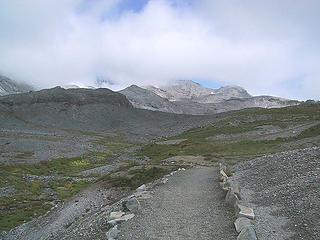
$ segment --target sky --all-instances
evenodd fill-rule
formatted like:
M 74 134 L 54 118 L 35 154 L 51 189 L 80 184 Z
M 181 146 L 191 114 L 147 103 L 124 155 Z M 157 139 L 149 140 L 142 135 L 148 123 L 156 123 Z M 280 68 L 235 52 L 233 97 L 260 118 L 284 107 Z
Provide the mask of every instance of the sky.
M 0 0 L 0 73 L 18 81 L 24 81 L 39 89 L 74 84 L 81 86 L 97 86 L 96 79 L 105 79 L 109 81 L 103 86 L 117 90 L 132 84 L 161 86 L 181 79 L 197 81 L 208 87 L 217 87 L 227 85 L 240 85 L 254 95 L 271 95 L 294 99 L 320 99 L 320 0 L 227 0 L 58 0 Z

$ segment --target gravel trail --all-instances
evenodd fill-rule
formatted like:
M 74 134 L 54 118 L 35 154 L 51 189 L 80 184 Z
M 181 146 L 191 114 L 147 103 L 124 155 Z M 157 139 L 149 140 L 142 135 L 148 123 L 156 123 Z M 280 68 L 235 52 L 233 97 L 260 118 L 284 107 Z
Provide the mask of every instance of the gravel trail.
M 224 195 L 218 184 L 218 169 L 201 167 L 179 172 L 172 176 L 167 183 L 156 188 L 152 198 L 145 200 L 141 203 L 142 209 L 134 219 L 120 225 L 121 235 L 120 239 L 127 240 L 140 239 L 138 240 L 149 239 L 155 240 L 158 239 L 199 239 L 203 240 L 210 239 L 236 239 L 235 231 L 233 228 L 233 213 L 225 204 L 223 200 Z

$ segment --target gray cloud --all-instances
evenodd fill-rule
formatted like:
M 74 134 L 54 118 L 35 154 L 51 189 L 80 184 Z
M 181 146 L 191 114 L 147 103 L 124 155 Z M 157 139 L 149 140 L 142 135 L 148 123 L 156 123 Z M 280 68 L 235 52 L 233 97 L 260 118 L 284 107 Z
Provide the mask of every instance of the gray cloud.
M 0 2 L 0 72 L 19 80 L 24 80 L 41 88 L 74 83 L 81 85 L 93 85 L 96 78 L 103 76 L 119 83 L 117 87 L 122 87 L 132 84 L 144 85 L 149 84 L 159 85 L 178 79 L 202 79 L 208 81 L 217 81 L 223 84 L 237 84 L 247 88 L 252 94 L 268 94 L 301 99 L 312 98 L 319 99 L 320 87 L 320 34 L 316 27 L 320 19 L 320 2 L 311 0 L 305 1 L 286 0 L 280 1 L 271 0 L 267 1 L 217 1 L 207 0 L 191 1 L 190 5 L 174 4 L 168 0 L 152 0 L 139 12 L 125 11 L 118 15 L 116 9 L 120 0 L 95 0 L 90 3 L 73 0 L 56 1 L 24 0 L 5 0 Z

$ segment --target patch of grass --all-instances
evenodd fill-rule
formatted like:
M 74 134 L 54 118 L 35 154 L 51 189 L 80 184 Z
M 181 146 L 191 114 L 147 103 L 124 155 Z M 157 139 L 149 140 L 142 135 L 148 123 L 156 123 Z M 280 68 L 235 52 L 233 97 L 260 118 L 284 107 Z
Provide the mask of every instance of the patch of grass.
M 120 176 L 114 177 L 109 175 L 101 179 L 111 184 L 115 187 L 127 187 L 131 189 L 135 189 L 141 185 L 145 183 L 151 182 L 154 180 L 158 179 L 171 172 L 174 168 L 165 168 L 155 167 L 147 168 L 145 167 L 140 169 L 130 170 L 129 171 L 127 176 Z
M 318 124 L 314 126 L 307 129 L 303 131 L 298 135 L 294 137 L 292 138 L 294 139 L 301 139 L 311 137 L 319 136 L 320 134 L 320 124 Z
M 51 204 L 45 203 L 40 201 L 32 200 L 34 201 L 25 202 L 21 203 L 21 202 L 14 201 L 10 206 L 11 210 L 7 211 L 4 216 L 0 216 L 0 232 L 8 230 L 27 221 L 29 221 L 36 216 L 38 216 L 42 215 L 48 211 L 52 206 Z M 5 208 L 4 203 L 3 205 L 4 200 L 2 200 L 0 204 L 0 207 L 1 211 Z M 13 201 L 11 198 L 7 200 L 11 202 Z
M 162 160 L 174 156 L 189 155 L 204 156 L 208 160 L 226 160 L 230 163 L 234 163 L 241 160 L 251 159 L 255 157 L 279 151 L 282 144 L 288 142 L 303 138 L 320 135 L 320 131 L 319 124 L 302 132 L 299 136 L 285 139 L 280 138 L 273 140 L 248 140 L 239 138 L 236 142 L 227 140 L 223 142 L 212 142 L 207 140 L 208 137 L 220 134 L 228 135 L 233 134 L 239 134 L 254 130 L 258 127 L 268 125 L 278 126 L 284 128 L 297 124 L 305 123 L 316 120 L 320 120 L 320 106 L 298 106 L 278 109 L 247 109 L 231 113 L 214 124 L 215 125 L 200 128 L 192 129 L 181 134 L 168 139 L 189 139 L 177 145 L 164 145 L 150 144 L 145 146 L 137 153 L 139 157 L 147 156 L 157 163 Z
M 90 184 L 89 182 L 85 181 L 72 182 L 70 181 L 56 181 L 50 183 L 50 187 L 56 191 L 58 193 L 59 199 L 64 200 L 64 201 L 69 199 L 73 196 L 79 192 L 83 189 L 89 186 Z

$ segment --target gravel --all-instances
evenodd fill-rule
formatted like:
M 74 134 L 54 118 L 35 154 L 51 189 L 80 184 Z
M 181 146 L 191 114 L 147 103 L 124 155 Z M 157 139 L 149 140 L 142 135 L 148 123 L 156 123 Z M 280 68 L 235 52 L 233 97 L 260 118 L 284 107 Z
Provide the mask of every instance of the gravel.
M 120 225 L 121 235 L 120 239 L 140 239 L 199 239 L 203 240 L 208 239 L 236 239 L 236 234 L 233 225 L 233 214 L 223 201 L 224 195 L 218 184 L 218 173 L 216 169 L 212 168 L 195 168 L 187 171 L 181 171 L 170 177 L 167 183 L 156 188 L 153 197 L 141 202 L 142 210 L 138 213 L 134 219 Z
M 254 205 L 254 209 L 257 216 L 256 225 L 258 237 L 261 239 L 303 239 L 313 240 L 320 239 L 320 225 L 319 227 L 320 215 L 319 211 L 320 207 L 320 193 L 319 189 L 320 183 L 320 147 L 312 147 L 303 149 L 290 151 L 269 155 L 239 164 L 236 169 L 235 177 L 243 188 L 245 197 Z

